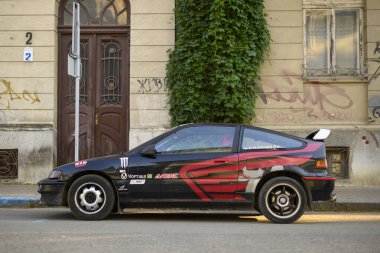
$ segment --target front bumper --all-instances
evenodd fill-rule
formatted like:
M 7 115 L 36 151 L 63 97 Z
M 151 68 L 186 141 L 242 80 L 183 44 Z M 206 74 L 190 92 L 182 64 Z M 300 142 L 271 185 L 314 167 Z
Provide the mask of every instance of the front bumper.
M 334 201 L 336 198 L 335 194 L 333 193 L 336 179 L 337 178 L 325 176 L 323 177 L 305 177 L 304 179 L 307 186 L 310 190 L 312 199 L 312 201 Z
M 64 201 L 65 192 L 66 182 L 62 181 L 47 179 L 45 179 L 38 182 L 38 191 L 41 195 L 41 204 L 49 206 L 60 206 L 65 205 L 65 199 Z

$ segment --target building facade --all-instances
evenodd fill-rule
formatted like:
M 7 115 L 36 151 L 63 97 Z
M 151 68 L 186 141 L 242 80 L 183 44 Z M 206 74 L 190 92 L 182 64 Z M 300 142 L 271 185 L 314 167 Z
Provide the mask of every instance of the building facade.
M 262 68 L 261 83 L 262 92 L 258 97 L 256 107 L 256 117 L 252 124 L 303 136 L 318 128 L 329 128 L 333 132 L 327 143 L 331 172 L 339 177 L 343 183 L 362 185 L 380 185 L 380 57 L 380 0 L 264 0 L 272 38 L 271 51 Z M 82 77 L 80 84 L 81 123 L 80 130 L 80 158 L 111 154 L 134 147 L 170 128 L 167 100 L 166 72 L 165 68 L 168 60 L 168 51 L 175 46 L 175 0 L 81 0 L 81 45 Z M 70 51 L 71 37 L 72 0 L 0 0 L 0 181 L 34 183 L 45 177 L 54 166 L 74 160 L 74 135 L 74 80 L 67 75 L 67 56 Z

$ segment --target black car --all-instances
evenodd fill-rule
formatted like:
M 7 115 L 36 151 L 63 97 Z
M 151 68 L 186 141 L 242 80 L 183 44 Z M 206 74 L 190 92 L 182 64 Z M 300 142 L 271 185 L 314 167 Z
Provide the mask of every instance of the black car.
M 79 219 L 96 220 L 106 218 L 111 212 L 117 212 L 129 207 L 154 207 L 158 208 L 173 207 L 219 208 L 230 209 L 253 208 L 272 221 L 278 223 L 292 223 L 301 217 L 307 205 L 311 207 L 312 201 L 324 201 L 331 200 L 336 178 L 328 176 L 324 139 L 328 137 L 330 130 L 322 129 L 313 133 L 305 139 L 261 128 L 235 124 L 186 124 L 173 129 L 127 152 L 116 155 L 85 160 L 61 166 L 54 169 L 47 178 L 39 182 L 39 191 L 42 203 L 49 206 L 69 206 L 73 214 Z

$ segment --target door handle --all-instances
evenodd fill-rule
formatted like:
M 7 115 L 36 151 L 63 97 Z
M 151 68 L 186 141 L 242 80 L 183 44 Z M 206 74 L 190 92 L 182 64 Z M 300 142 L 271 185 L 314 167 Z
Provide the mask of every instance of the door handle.
M 98 125 L 99 123 L 99 117 L 98 113 L 96 113 L 95 118 L 95 125 Z

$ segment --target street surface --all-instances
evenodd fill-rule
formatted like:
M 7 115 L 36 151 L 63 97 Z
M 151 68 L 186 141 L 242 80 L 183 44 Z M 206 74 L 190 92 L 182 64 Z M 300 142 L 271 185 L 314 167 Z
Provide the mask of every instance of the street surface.
M 194 252 L 219 252 L 237 253 L 256 252 L 308 252 L 346 252 L 380 252 L 380 213 L 309 213 L 296 223 L 288 225 L 273 224 L 268 222 L 263 216 L 228 214 L 200 214 L 188 213 L 166 214 L 161 212 L 151 213 L 136 213 L 120 215 L 116 214 L 103 221 L 80 221 L 75 219 L 67 208 L 42 208 L 24 209 L 0 208 L 0 253 L 36 252 L 40 253 L 89 252 L 146 252 L 150 253 L 161 252 Z

